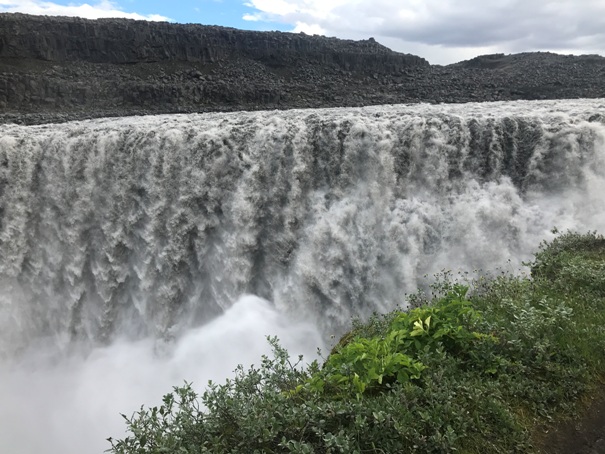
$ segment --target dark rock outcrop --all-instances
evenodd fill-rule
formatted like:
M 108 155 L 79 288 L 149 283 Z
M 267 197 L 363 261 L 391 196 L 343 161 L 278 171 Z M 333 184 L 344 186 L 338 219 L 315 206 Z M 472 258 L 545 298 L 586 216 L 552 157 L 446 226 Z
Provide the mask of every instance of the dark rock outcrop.
M 394 52 L 372 40 L 354 41 L 292 33 L 243 31 L 224 27 L 162 23 L 116 19 L 87 20 L 78 18 L 34 16 L 0 13 L 0 121 L 41 122 L 100 116 L 207 111 L 346 106 L 415 102 L 458 102 L 527 99 L 605 97 L 605 58 L 597 56 L 572 57 L 546 53 L 484 56 L 450 66 L 432 66 L 420 57 Z
M 77 61 L 93 63 L 126 64 L 164 62 L 183 62 L 209 64 L 243 57 L 262 62 L 269 67 L 291 66 L 300 58 L 323 65 L 338 67 L 347 70 L 359 70 L 385 72 L 413 66 L 428 66 L 428 62 L 420 57 L 394 52 L 372 40 L 358 42 L 300 34 L 246 31 L 230 28 L 192 24 L 177 24 L 119 19 L 101 19 L 94 21 L 79 18 L 34 16 L 19 14 L 0 14 L 0 58 L 30 59 L 57 62 L 73 62 Z

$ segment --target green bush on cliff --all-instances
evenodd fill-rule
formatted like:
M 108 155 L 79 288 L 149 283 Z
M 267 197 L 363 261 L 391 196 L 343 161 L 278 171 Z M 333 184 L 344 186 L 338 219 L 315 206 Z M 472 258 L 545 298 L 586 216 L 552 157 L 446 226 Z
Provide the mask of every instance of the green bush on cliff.
M 273 357 L 263 357 L 260 367 L 238 368 L 234 377 L 223 384 L 211 384 L 200 396 L 187 384 L 166 395 L 161 406 L 142 409 L 126 419 L 128 437 L 111 441 L 111 452 L 118 454 L 143 453 L 385 453 L 400 452 L 443 453 L 452 452 L 483 453 L 535 452 L 539 447 L 532 445 L 532 431 L 572 411 L 579 397 L 591 391 L 605 372 L 603 353 L 605 346 L 605 239 L 595 234 L 566 233 L 542 245 L 531 265 L 532 277 L 504 275 L 471 283 L 472 295 L 463 283 L 442 280 L 435 287 L 439 294 L 427 305 L 372 318 L 367 324 L 357 323 L 321 365 L 316 362 L 303 367 L 301 358 L 294 362 L 272 337 Z

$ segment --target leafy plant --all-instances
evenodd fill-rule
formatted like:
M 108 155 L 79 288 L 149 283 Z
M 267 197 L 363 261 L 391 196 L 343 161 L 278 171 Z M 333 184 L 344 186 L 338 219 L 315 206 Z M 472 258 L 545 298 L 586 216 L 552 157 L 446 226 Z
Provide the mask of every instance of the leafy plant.
M 605 240 L 592 232 L 582 235 L 568 232 L 541 246 L 531 267 L 531 277 L 501 273 L 472 282 L 473 294 L 468 296 L 468 286 L 457 283 L 447 271 L 439 276 L 430 295 L 415 295 L 416 308 L 371 317 L 366 323 L 356 322 L 351 332 L 343 337 L 322 365 L 316 362 L 303 366 L 302 358 L 293 361 L 275 338 L 269 338 L 274 355 L 262 358 L 260 367 L 236 368 L 235 377 L 222 384 L 212 384 L 199 396 L 188 383 L 165 396 L 161 406 L 144 409 L 125 419 L 129 435 L 121 440 L 110 439 L 112 454 L 191 453 L 373 453 L 396 452 L 440 453 L 534 453 L 540 447 L 532 442 L 532 431 L 575 412 L 575 402 L 599 385 L 605 373 Z

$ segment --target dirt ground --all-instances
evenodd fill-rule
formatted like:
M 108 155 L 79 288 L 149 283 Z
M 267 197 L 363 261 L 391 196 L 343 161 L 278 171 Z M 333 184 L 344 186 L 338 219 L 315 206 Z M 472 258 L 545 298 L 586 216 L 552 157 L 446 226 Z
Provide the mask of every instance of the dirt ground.
M 542 454 L 605 454 L 605 387 L 600 395 L 587 405 L 580 418 L 570 421 L 565 422 L 545 433 L 537 443 L 541 448 Z

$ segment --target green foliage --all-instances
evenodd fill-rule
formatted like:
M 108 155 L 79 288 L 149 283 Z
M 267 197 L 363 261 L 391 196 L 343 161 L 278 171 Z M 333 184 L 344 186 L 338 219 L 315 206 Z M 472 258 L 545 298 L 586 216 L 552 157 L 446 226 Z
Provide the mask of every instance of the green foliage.
M 477 343 L 488 341 L 495 342 L 495 337 L 472 330 L 481 318 L 480 312 L 472 308 L 472 303 L 465 298 L 468 288 L 461 285 L 453 285 L 446 295 L 430 306 L 416 308 L 407 312 L 398 312 L 389 318 L 389 324 L 374 325 L 374 335 L 370 337 L 356 336 L 348 336 L 328 358 L 322 370 L 312 376 L 309 382 L 309 389 L 339 397 L 355 396 L 359 399 L 364 392 L 375 392 L 394 382 L 404 384 L 411 380 L 418 380 L 426 367 L 419 359 L 421 355 L 443 349 L 446 353 L 463 357 L 470 361 L 478 359 L 472 355 Z M 382 329 L 376 331 L 376 325 Z
M 115 441 L 111 438 L 107 439 L 112 445 L 112 451 L 118 453 L 177 453 L 183 445 L 197 442 L 199 434 L 196 429 L 201 415 L 198 404 L 197 395 L 192 389 L 190 384 L 186 383 L 183 387 L 175 387 L 174 392 L 164 396 L 163 405 L 147 410 L 143 407 L 130 418 L 125 415 L 121 415 L 126 421 L 127 428 L 131 435 L 122 440 Z
M 126 420 L 129 435 L 122 440 L 110 440 L 112 454 L 183 453 L 369 453 L 413 452 L 424 453 L 525 453 L 538 451 L 532 444 L 532 430 L 572 413 L 579 398 L 596 386 L 605 374 L 605 240 L 594 233 L 585 234 L 565 233 L 550 243 L 542 244 L 531 267 L 532 277 L 505 274 L 472 282 L 473 294 L 468 296 L 468 287 L 455 282 L 448 273 L 441 274 L 432 288 L 433 295 L 414 295 L 415 309 L 372 316 L 367 323 L 356 322 L 351 332 L 337 345 L 323 364 L 302 365 L 301 358 L 294 362 L 272 337 L 273 356 L 263 357 L 259 367 L 237 368 L 234 378 L 222 384 L 210 384 L 202 395 L 197 395 L 188 383 L 165 396 L 161 407 L 142 409 Z
M 357 338 L 329 357 L 322 370 L 311 377 L 310 382 L 310 389 L 319 392 L 328 392 L 339 397 L 346 397 L 354 395 L 358 398 L 365 392 L 387 384 L 396 380 L 402 384 L 412 379 L 418 379 L 425 366 L 420 362 L 398 350 L 398 345 L 390 335 L 386 338 Z
M 543 242 L 538 253 L 536 254 L 534 262 L 530 263 L 532 276 L 536 279 L 546 279 L 556 285 L 584 292 L 593 292 L 600 296 L 605 296 L 605 238 L 595 233 L 581 234 L 570 232 L 566 232 L 549 243 Z
M 480 333 L 475 330 L 478 323 L 482 318 L 480 312 L 473 308 L 471 302 L 465 298 L 468 287 L 456 284 L 445 296 L 431 305 L 416 308 L 408 312 L 402 312 L 395 317 L 391 325 L 392 335 L 396 338 L 398 346 L 409 352 L 414 352 L 417 356 L 421 351 L 433 350 L 441 346 L 449 353 L 455 355 L 463 355 L 473 350 L 477 342 L 493 338 L 489 335 Z

